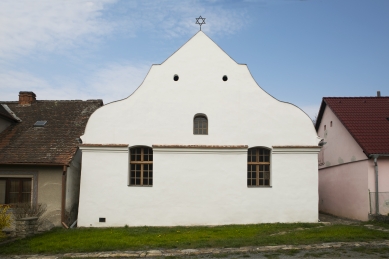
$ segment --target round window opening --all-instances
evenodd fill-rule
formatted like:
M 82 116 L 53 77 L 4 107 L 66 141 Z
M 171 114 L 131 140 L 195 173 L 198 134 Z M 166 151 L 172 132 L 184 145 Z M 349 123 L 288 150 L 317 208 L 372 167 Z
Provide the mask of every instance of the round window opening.
M 173 81 L 178 81 L 179 80 L 179 76 L 178 75 L 174 75 L 173 79 L 175 80 Z
M 222 78 L 223 81 L 227 81 L 228 79 L 228 78 L 225 74 Z

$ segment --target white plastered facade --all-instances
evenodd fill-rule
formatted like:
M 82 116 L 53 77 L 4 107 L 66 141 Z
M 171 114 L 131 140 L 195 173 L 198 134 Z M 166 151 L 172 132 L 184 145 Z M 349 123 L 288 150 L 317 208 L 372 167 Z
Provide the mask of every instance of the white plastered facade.
M 101 107 L 91 116 L 82 139 L 85 144 L 82 148 L 82 171 L 78 225 L 88 227 L 125 226 L 140 226 L 209 225 L 263 223 L 268 222 L 318 222 L 318 184 L 317 145 L 319 140 L 311 120 L 302 110 L 291 104 L 278 101 L 260 88 L 252 77 L 246 65 L 237 64 L 207 36 L 201 30 L 161 65 L 153 65 L 141 86 L 128 98 Z M 134 146 L 153 146 L 153 187 L 139 187 L 129 186 L 129 149 Z M 271 187 L 247 187 L 247 149 L 252 147 L 264 147 L 271 150 Z M 208 135 L 193 135 L 193 118 L 198 113 L 208 116 Z M 106 223 L 99 222 L 99 218 L 106 218 Z M 180 76 L 178 81 L 173 80 L 174 75 Z M 221 80 L 224 75 L 228 77 L 227 81 Z M 196 148 L 190 145 L 201 145 Z

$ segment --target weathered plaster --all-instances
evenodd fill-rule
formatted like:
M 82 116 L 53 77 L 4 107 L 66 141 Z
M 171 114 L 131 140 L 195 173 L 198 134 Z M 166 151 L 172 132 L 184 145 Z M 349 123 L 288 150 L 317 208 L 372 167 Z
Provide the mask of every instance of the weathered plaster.
M 32 196 L 33 202 L 42 203 L 47 204 L 47 210 L 44 216 L 55 226 L 61 226 L 61 201 L 62 167 L 40 166 L 31 166 L 9 165 L 0 165 L 0 174 L 9 177 L 32 177 L 33 181 L 33 191 Z
M 71 162 L 70 161 L 70 165 L 67 169 L 66 176 L 66 196 L 65 209 L 68 215 L 69 215 L 69 219 L 71 223 L 67 222 L 70 224 L 76 221 L 79 202 L 80 183 L 81 171 L 81 152 L 79 149 Z
M 47 205 L 47 211 L 45 215 L 55 226 L 61 226 L 61 200 L 62 194 L 61 196 L 62 184 L 62 172 L 61 168 L 56 169 L 52 169 L 41 169 L 39 172 L 38 190 L 39 192 L 38 199 L 38 203 L 43 203 Z
M 340 156 L 338 159 L 338 164 L 343 164 L 344 162 L 342 158 Z

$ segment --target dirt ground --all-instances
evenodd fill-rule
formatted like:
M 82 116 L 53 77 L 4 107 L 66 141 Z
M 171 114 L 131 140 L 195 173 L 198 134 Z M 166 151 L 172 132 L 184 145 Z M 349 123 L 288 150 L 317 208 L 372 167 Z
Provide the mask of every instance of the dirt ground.
M 315 250 L 287 250 L 267 252 L 262 252 L 257 254 L 249 253 L 251 254 L 228 255 L 222 255 L 206 257 L 192 257 L 195 258 L 218 258 L 239 259 L 243 258 L 262 259 L 290 259 L 303 258 L 307 259 L 318 258 L 329 258 L 352 259 L 366 259 L 364 258 L 372 259 L 376 259 L 389 258 L 389 246 L 383 247 L 349 247 L 335 248 Z
M 321 213 L 320 212 L 319 217 L 320 222 L 328 222 L 332 224 L 336 224 L 349 225 L 356 224 L 360 223 L 360 221 L 348 219 L 336 217 L 331 215 Z

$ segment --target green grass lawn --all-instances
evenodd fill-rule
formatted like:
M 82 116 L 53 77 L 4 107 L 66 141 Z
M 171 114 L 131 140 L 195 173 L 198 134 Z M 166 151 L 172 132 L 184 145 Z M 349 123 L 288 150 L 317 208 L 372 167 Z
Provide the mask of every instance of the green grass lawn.
M 388 239 L 389 235 L 384 232 L 373 230 L 357 225 L 332 225 L 318 228 L 322 224 L 299 224 L 268 224 L 246 225 L 234 225 L 210 227 L 144 227 L 100 228 L 56 229 L 36 236 L 0 246 L 0 254 L 19 254 L 42 253 L 49 254 L 73 252 L 86 252 L 120 250 L 134 250 L 184 248 L 231 247 L 291 244 L 292 245 L 342 241 L 367 241 Z M 272 236 L 271 234 L 283 232 L 284 233 Z

